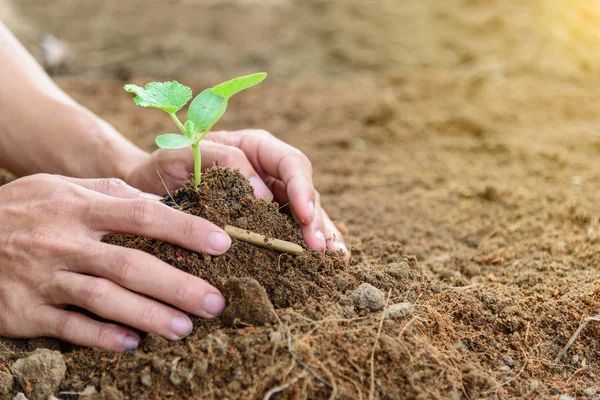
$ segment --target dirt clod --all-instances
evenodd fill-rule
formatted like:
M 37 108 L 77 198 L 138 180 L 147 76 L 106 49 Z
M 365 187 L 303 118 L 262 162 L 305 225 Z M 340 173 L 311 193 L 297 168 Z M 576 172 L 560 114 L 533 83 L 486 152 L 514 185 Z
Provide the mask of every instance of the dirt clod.
M 66 366 L 63 355 L 59 352 L 45 349 L 37 349 L 32 353 L 25 357 L 17 360 L 10 366 L 10 370 L 16 378 L 21 387 L 28 395 L 31 400 L 45 400 L 56 392 L 64 378 L 66 370 Z
M 407 302 L 404 302 L 391 305 L 387 308 L 385 318 L 392 319 L 403 318 L 412 314 L 414 308 L 412 303 Z
M 595 396 L 597 392 L 596 389 L 592 388 L 585 388 L 583 392 L 585 396 L 590 397 L 590 398 Z
M 274 322 L 276 320 L 273 306 L 268 297 L 266 291 L 257 280 L 248 277 L 242 278 L 231 278 L 225 285 L 223 291 L 228 305 L 221 318 L 223 323 L 227 326 L 246 325 L 263 325 Z
M 385 294 L 380 290 L 368 283 L 363 283 L 355 290 L 350 294 L 350 298 L 353 300 L 355 307 L 359 310 L 363 310 L 367 309 L 371 311 L 377 311 L 382 309 L 385 305 Z
M 7 395 L 11 393 L 13 388 L 14 380 L 12 374 L 8 369 L 4 368 L 0 368 L 0 395 Z

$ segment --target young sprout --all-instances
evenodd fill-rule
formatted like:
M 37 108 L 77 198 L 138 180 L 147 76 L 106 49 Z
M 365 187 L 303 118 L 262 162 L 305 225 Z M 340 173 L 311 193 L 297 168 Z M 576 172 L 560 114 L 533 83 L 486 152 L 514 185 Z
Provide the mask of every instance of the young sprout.
M 125 90 L 136 95 L 133 101 L 140 106 L 161 109 L 169 114 L 181 132 L 181 134 L 171 133 L 160 135 L 155 139 L 159 148 L 171 150 L 192 146 L 195 164 L 194 168 L 195 186 L 199 186 L 201 182 L 201 158 L 199 146 L 200 141 L 207 135 L 226 110 L 229 99 L 238 92 L 253 86 L 264 80 L 267 75 L 266 73 L 258 73 L 236 78 L 207 89 L 200 93 L 191 103 L 188 109 L 187 121 L 183 124 L 175 114 L 184 107 L 192 97 L 192 89 L 175 81 L 169 82 L 150 82 L 144 88 L 131 84 L 124 85 Z

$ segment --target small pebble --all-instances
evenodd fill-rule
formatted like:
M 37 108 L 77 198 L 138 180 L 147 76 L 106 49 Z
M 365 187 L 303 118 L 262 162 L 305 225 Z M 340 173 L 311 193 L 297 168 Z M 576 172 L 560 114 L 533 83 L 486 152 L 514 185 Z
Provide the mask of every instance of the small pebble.
M 145 386 L 149 388 L 153 387 L 152 377 L 150 369 L 150 367 L 146 367 L 142 372 L 140 378 L 141 383 Z
M 367 309 L 371 311 L 377 311 L 383 309 L 385 305 L 385 295 L 382 291 L 367 283 L 363 283 L 349 295 L 353 301 L 356 308 L 360 310 Z
M 271 343 L 277 343 L 282 341 L 283 337 L 281 333 L 282 332 L 274 331 L 269 333 L 269 339 Z
M 404 303 L 399 303 L 391 305 L 387 308 L 385 318 L 390 319 L 404 318 L 405 317 L 412 314 L 413 310 L 413 304 L 408 302 L 402 302 Z
M 584 391 L 585 396 L 590 397 L 592 397 L 596 395 L 597 391 L 593 388 L 586 388 Z
M 514 361 L 509 355 L 505 354 L 506 355 L 503 355 L 502 359 L 506 366 L 510 367 L 510 368 L 514 367 Z
M 568 395 L 561 395 L 559 398 L 559 400 L 577 400 L 573 397 Z
M 580 356 L 577 354 L 575 355 L 571 358 L 570 363 L 572 365 L 576 365 L 578 362 L 579 364 Z
M 95 387 L 93 386 L 88 386 L 78 395 L 83 396 L 88 396 L 93 395 L 98 393 Z

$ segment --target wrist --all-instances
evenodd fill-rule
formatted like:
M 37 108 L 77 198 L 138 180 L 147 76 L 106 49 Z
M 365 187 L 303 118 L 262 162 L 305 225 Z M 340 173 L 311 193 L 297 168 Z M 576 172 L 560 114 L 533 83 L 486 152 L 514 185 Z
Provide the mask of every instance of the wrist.
M 145 152 L 128 140 L 118 132 L 108 123 L 85 108 L 77 104 L 65 105 L 71 108 L 70 112 L 71 116 L 73 135 L 81 138 L 83 154 L 95 154 L 84 162 L 88 164 L 83 168 L 84 173 L 72 171 L 69 176 L 86 175 L 83 177 L 108 178 L 118 178 L 126 181 L 134 168 L 150 158 L 149 153 Z

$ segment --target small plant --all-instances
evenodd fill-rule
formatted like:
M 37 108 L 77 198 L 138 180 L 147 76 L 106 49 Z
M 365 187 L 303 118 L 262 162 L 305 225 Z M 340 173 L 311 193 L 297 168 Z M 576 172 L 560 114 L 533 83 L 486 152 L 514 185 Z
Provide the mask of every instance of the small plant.
M 192 97 L 192 89 L 175 81 L 169 82 L 150 82 L 144 88 L 131 84 L 125 85 L 125 90 L 136 95 L 133 100 L 138 106 L 157 108 L 167 112 L 172 118 L 182 134 L 171 133 L 160 135 L 156 138 L 156 144 L 161 148 L 171 150 L 184 148 L 188 146 L 192 147 L 195 163 L 194 168 L 195 186 L 199 186 L 201 182 L 201 157 L 199 144 L 206 136 L 226 110 L 229 99 L 238 92 L 253 86 L 264 80 L 267 75 L 266 73 L 258 73 L 236 78 L 207 89 L 202 92 L 193 100 L 188 109 L 187 121 L 183 124 L 175 114 L 184 107 Z

